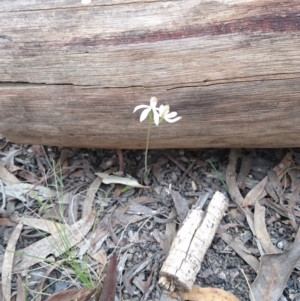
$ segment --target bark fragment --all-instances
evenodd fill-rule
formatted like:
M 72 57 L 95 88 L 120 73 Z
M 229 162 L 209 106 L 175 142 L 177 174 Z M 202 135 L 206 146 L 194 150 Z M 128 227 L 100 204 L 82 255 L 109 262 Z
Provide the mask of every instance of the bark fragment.
M 205 212 L 199 208 L 191 209 L 188 214 L 176 236 L 170 250 L 170 252 L 161 269 L 159 283 L 160 284 L 167 289 L 173 290 L 175 287 L 182 291 L 190 291 L 196 278 L 196 276 L 200 269 L 203 258 L 212 241 L 221 219 L 223 216 L 228 205 L 228 199 L 221 193 L 217 191 L 210 202 L 206 211 Z

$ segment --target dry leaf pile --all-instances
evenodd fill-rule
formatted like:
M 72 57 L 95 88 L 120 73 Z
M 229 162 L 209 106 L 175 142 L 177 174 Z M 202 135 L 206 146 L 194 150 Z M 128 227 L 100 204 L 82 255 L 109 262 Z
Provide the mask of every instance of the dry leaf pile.
M 36 146 L 20 146 L 9 143 L 1 143 L 0 158 L 0 251 L 1 277 L 0 300 L 76 300 L 80 301 L 95 300 L 128 300 L 133 301 L 158 300 L 242 300 L 300 300 L 299 262 L 300 254 L 300 234 L 298 230 L 300 211 L 299 193 L 300 189 L 300 152 L 296 150 L 236 150 L 150 151 L 148 163 L 152 171 L 147 179 L 142 181 L 144 159 L 142 151 L 100 150 L 83 150 Z M 214 239 L 205 256 L 192 291 L 188 293 L 175 291 L 172 296 L 157 284 L 159 271 L 170 250 L 171 243 L 192 206 L 200 200 L 207 197 L 207 204 L 217 190 L 229 196 L 229 207 Z M 89 275 L 92 284 L 89 288 L 78 278 L 78 272 L 71 264 L 70 258 L 80 263 L 80 267 Z M 228 187 L 228 194 L 221 180 L 225 181 Z M 245 276 L 249 280 L 250 291 Z

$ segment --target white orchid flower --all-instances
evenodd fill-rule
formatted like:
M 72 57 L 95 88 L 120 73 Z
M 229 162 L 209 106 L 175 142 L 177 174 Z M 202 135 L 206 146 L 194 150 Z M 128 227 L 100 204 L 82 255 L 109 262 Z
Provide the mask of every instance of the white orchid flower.
M 140 116 L 140 122 L 143 122 L 147 117 L 152 110 L 153 118 L 153 120 L 156 126 L 158 126 L 160 121 L 160 117 L 159 110 L 156 106 L 157 104 L 157 98 L 155 97 L 151 97 L 150 101 L 150 105 L 140 105 L 136 106 L 133 112 L 134 114 L 137 110 L 142 109 L 144 109 Z
M 169 112 L 170 108 L 169 105 L 163 106 L 165 105 L 161 105 L 158 109 L 160 118 L 165 120 L 166 121 L 170 123 L 172 123 L 176 122 L 182 118 L 182 117 L 177 116 L 177 112 Z
M 91 0 L 82 0 L 81 3 L 81 4 L 86 5 L 90 4 L 91 2 Z

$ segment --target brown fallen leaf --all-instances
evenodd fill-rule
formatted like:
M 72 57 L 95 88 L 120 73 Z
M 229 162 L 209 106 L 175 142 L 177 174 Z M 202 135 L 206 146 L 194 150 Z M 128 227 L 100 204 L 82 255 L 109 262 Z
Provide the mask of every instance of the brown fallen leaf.
M 90 289 L 88 288 L 84 288 L 80 289 L 71 289 L 57 292 L 48 298 L 47 301 L 90 301 L 90 298 L 96 293 L 97 289 L 97 288 Z
M 170 222 L 166 224 L 165 237 L 163 247 L 164 254 L 168 254 L 172 243 L 176 235 L 176 223 L 174 222 Z M 171 212 L 169 214 L 168 218 L 171 219 L 175 219 L 177 214 L 175 208 L 172 208 Z
M 150 188 L 149 186 L 145 186 L 138 183 L 137 180 L 129 178 L 121 177 L 113 175 L 109 175 L 108 173 L 97 172 L 96 175 L 101 178 L 103 183 L 106 184 L 120 184 L 138 188 Z
M 181 196 L 179 192 L 175 191 L 170 188 L 169 187 L 168 191 L 171 195 L 173 199 L 179 220 L 181 222 L 185 219 L 189 211 L 187 200 Z
M 4 217 L 2 218 L 0 218 L 0 226 L 4 226 L 11 227 L 17 224 L 15 223 L 17 222 L 12 221 L 10 218 Z
M 28 182 L 32 184 L 38 184 L 39 182 L 39 180 L 37 176 L 33 173 L 27 170 L 20 168 L 19 169 L 17 173 L 18 176 L 24 179 Z
M 203 288 L 199 286 L 196 285 L 195 284 L 190 292 L 180 292 L 180 294 L 184 300 L 197 301 L 239 301 L 239 300 L 236 296 L 229 292 L 221 289 L 211 287 Z M 174 292 L 169 295 L 172 297 L 177 297 L 178 293 Z
M 241 208 L 241 204 L 243 204 L 244 200 L 244 199 L 238 187 L 237 181 L 236 178 L 236 170 L 238 158 L 241 156 L 241 151 L 238 149 L 231 149 L 229 156 L 229 160 L 226 172 L 226 181 L 231 198 L 237 205 L 240 212 L 246 215 L 246 218 L 249 226 L 254 235 L 255 233 L 253 223 L 253 215 L 249 208 Z
M 265 216 L 265 207 L 261 205 L 260 205 L 258 201 L 255 205 L 254 220 L 254 225 L 256 236 L 264 250 L 265 253 L 270 254 L 278 253 L 278 251 L 274 245 L 273 244 L 271 240 L 266 227 Z
M 292 165 L 287 171 L 287 173 L 290 179 L 291 184 L 290 184 L 292 192 L 298 184 L 299 181 L 298 180 L 300 176 L 300 171 L 298 166 L 296 166 Z
M 7 246 L 4 255 L 2 267 L 2 287 L 4 298 L 4 300 L 8 300 L 7 301 L 11 300 L 11 287 L 12 273 L 13 263 L 15 256 L 15 252 L 16 245 L 20 235 L 23 228 L 23 224 L 19 223 L 15 228 L 7 244 Z
M 283 253 L 277 254 L 270 254 L 262 256 L 259 269 L 258 274 L 254 282 L 251 286 L 252 294 L 249 295 L 252 301 L 264 300 L 265 301 L 277 301 L 281 296 L 283 291 L 286 286 L 287 281 L 290 275 L 297 263 L 300 258 L 300 230 L 298 230 L 294 243 L 290 247 L 288 251 Z
M 56 165 L 62 167 L 60 168 L 67 167 L 68 167 L 69 163 L 68 165 L 69 150 L 67 149 L 62 149 L 60 156 L 60 158 L 58 160 Z
M 243 244 L 237 241 L 234 241 L 231 236 L 227 233 L 221 233 L 219 234 L 223 241 L 225 241 L 240 257 L 244 259 L 244 261 L 248 263 L 251 268 L 256 272 L 258 271 L 259 267 L 259 262 L 256 257 L 246 252 Z
M 116 184 L 115 187 L 113 194 L 113 197 L 116 199 L 118 199 L 120 196 L 122 192 L 122 190 L 124 187 L 124 185 L 118 184 Z
M 14 257 L 14 261 L 13 272 L 18 272 L 23 270 L 39 262 L 40 262 L 50 254 L 54 254 L 56 257 L 62 254 L 68 249 L 78 244 L 85 236 L 89 231 L 93 225 L 96 214 L 93 210 L 92 213 L 85 219 L 81 219 L 76 223 L 69 227 L 65 227 L 63 231 L 63 236 L 60 230 L 55 233 L 32 244 L 22 249 L 18 250 Z M 68 245 L 62 243 L 63 238 L 68 236 Z M 2 259 L 0 255 L 0 264 Z
M 17 275 L 17 290 L 16 301 L 22 301 L 26 300 L 26 294 L 25 285 L 22 280 L 21 276 L 18 273 Z M 40 295 L 42 295 L 41 293 Z
M 124 159 L 123 154 L 121 149 L 116 149 L 116 152 L 118 156 L 119 162 L 119 172 L 122 172 L 120 173 L 124 174 Z
M 255 204 L 256 202 L 266 196 L 267 192 L 265 191 L 265 187 L 268 182 L 268 176 L 267 176 L 262 180 L 251 190 L 248 193 L 244 199 L 243 204 L 242 202 L 242 207 L 244 207 Z M 283 159 L 278 165 L 273 168 L 278 178 L 281 179 L 290 166 L 292 162 L 292 158 L 293 152 L 291 151 L 286 154 L 286 155 Z
M 114 301 L 116 292 L 117 278 L 117 256 L 115 252 L 108 265 L 106 275 L 101 293 L 99 300 L 100 301 Z
M 237 177 L 236 171 L 236 167 L 238 159 L 241 155 L 241 153 L 239 149 L 231 149 L 229 156 L 229 160 L 226 172 L 226 183 L 228 187 L 229 193 L 233 201 L 239 206 L 244 202 L 243 196 L 242 196 L 238 186 L 236 177 Z
M 294 209 L 298 200 L 298 198 L 300 191 L 300 184 L 299 182 L 295 188 L 294 186 L 294 189 L 290 198 L 288 201 L 287 212 L 287 214 L 290 220 L 291 224 L 295 230 L 296 231 L 298 231 L 299 226 L 296 220 L 295 215 L 295 211 Z
M 279 180 L 275 171 L 273 170 L 269 170 L 268 173 L 268 181 L 266 185 L 265 186 L 265 190 L 272 198 L 276 203 L 279 202 L 280 202 L 281 206 L 283 203 L 283 190 L 281 181 Z
M 237 183 L 239 188 L 243 190 L 245 189 L 245 185 L 247 177 L 251 169 L 254 151 L 252 150 L 249 154 L 245 155 L 244 156 L 243 154 L 241 167 L 237 177 Z
M 5 155 L 5 157 L 1 159 L 2 163 L 8 170 L 8 171 L 12 172 L 16 167 L 16 164 L 15 166 L 14 161 L 15 157 L 16 157 L 22 153 L 22 149 L 15 149 L 16 145 L 14 145 Z
M 20 183 L 20 181 L 11 173 L 5 168 L 3 164 L 0 164 L 0 178 L 6 186 L 7 185 L 8 185 Z
M 108 169 L 114 165 L 115 165 L 118 160 L 119 159 L 115 156 L 117 155 L 113 155 L 113 156 L 105 160 L 100 164 L 100 168 L 103 170 L 107 170 Z
M 18 218 L 17 221 L 22 221 L 24 225 L 28 226 L 36 230 L 40 230 L 50 234 L 54 234 L 57 233 L 58 230 L 63 231 L 64 227 L 61 223 L 52 221 L 50 220 L 38 218 L 34 218 L 28 217 L 29 218 L 23 217 L 25 218 Z
M 85 199 L 83 203 L 82 213 L 82 217 L 85 218 L 92 212 L 93 202 L 96 196 L 98 190 L 101 184 L 101 178 L 97 177 L 99 178 L 95 178 L 95 179 L 92 183 L 87 191 L 87 193 Z
M 30 150 L 36 155 L 40 157 L 44 157 L 46 155 L 45 151 L 43 147 L 39 145 L 33 145 L 28 149 Z
M 96 252 L 92 254 L 91 253 L 91 257 L 93 257 L 93 259 L 94 259 L 103 266 L 105 266 L 107 262 L 107 255 L 103 248 L 100 249 Z
M 152 172 L 156 179 L 158 179 L 158 172 L 163 166 L 164 165 L 168 162 L 168 159 L 165 157 L 160 157 L 155 164 L 153 164 L 152 168 Z

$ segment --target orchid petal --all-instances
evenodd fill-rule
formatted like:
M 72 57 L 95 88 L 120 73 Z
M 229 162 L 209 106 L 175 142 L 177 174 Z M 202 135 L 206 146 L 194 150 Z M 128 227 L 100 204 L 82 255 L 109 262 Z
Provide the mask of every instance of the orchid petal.
M 146 105 L 139 105 L 135 107 L 133 112 L 134 114 L 137 110 L 141 109 L 145 109 L 150 107 Z
M 141 113 L 140 118 L 140 122 L 142 122 L 146 119 L 148 115 L 151 110 L 151 109 L 148 105 L 147 108 Z
M 153 117 L 155 125 L 158 126 L 160 121 L 160 115 L 156 109 L 154 112 L 153 110 Z
M 171 112 L 169 113 L 168 113 L 166 117 L 169 118 L 173 118 L 177 116 L 177 112 Z
M 172 119 L 166 118 L 165 117 L 165 121 L 170 122 L 168 123 L 172 123 L 176 122 L 182 118 L 183 117 L 177 117 Z
M 160 117 L 164 118 L 168 113 L 169 111 L 169 105 L 163 106 L 165 105 L 161 105 L 159 108 L 159 111 Z
M 150 102 L 150 106 L 152 109 L 156 109 L 157 102 L 157 98 L 155 97 L 151 97 Z

